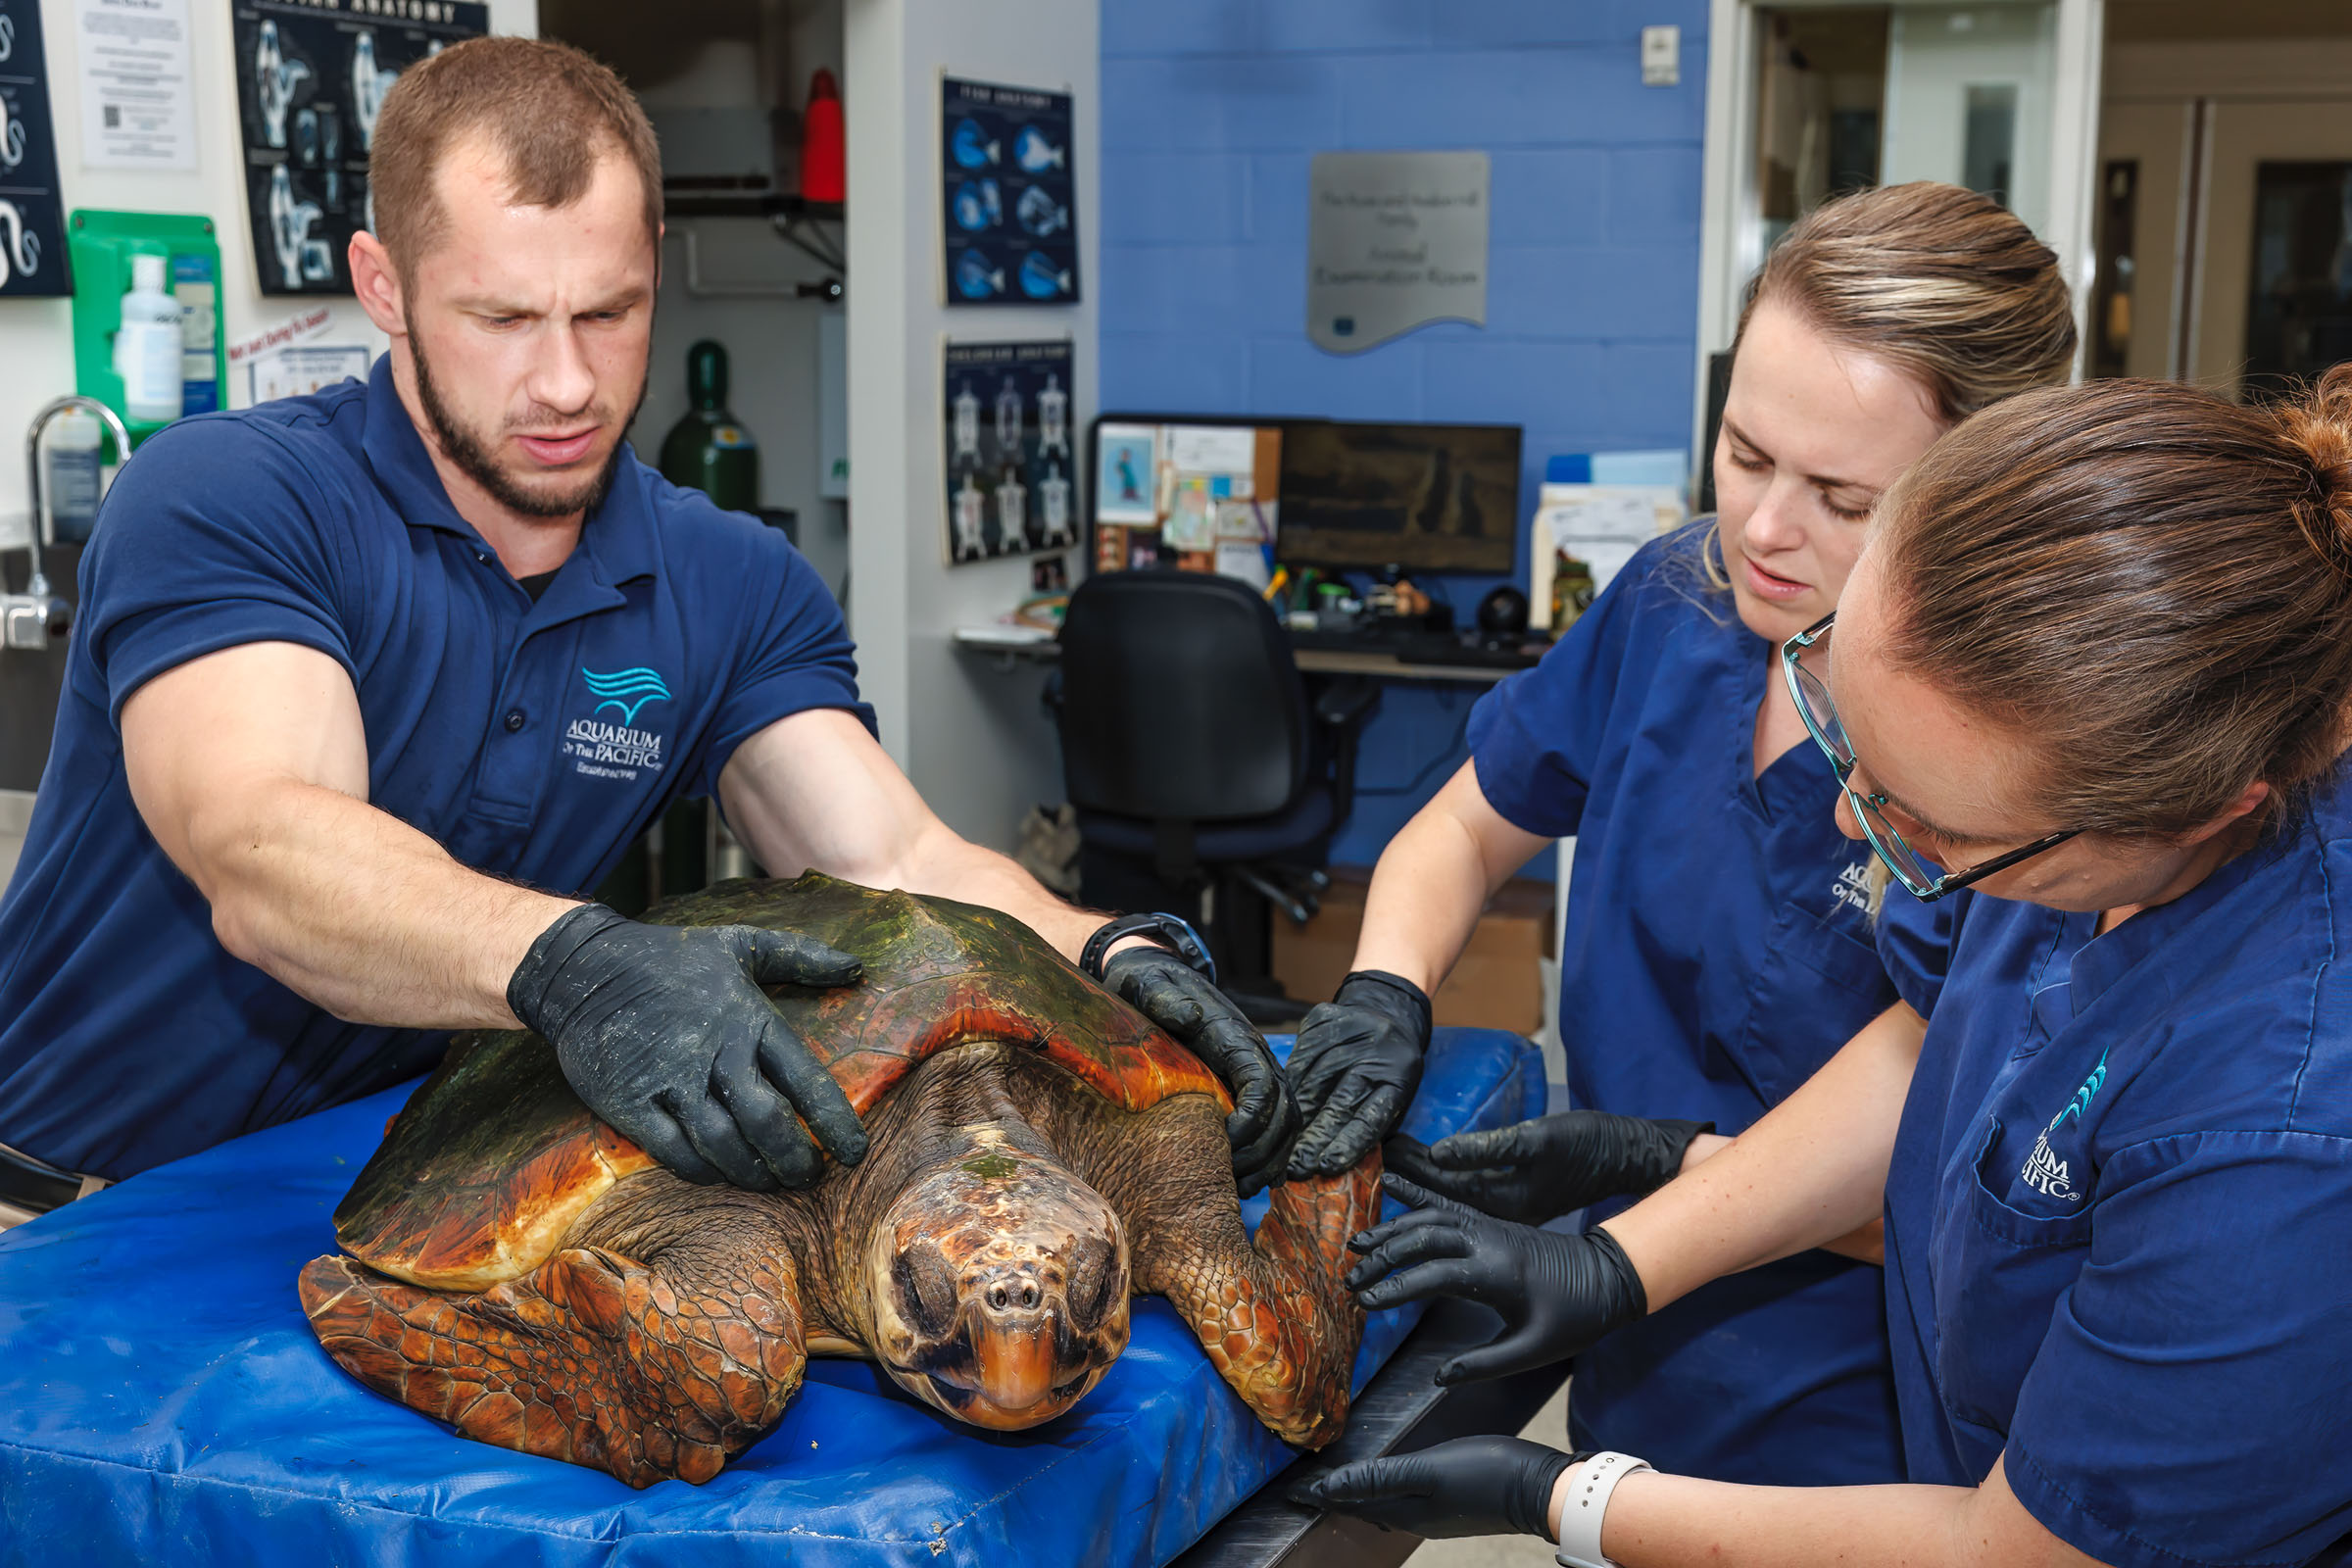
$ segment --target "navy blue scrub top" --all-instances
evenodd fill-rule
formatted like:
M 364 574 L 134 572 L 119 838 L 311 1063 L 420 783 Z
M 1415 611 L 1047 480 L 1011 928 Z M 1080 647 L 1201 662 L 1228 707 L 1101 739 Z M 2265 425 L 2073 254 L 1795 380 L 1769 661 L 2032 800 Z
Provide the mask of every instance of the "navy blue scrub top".
M 381 359 L 368 382 L 172 425 L 143 446 L 113 486 L 80 571 L 81 602 L 53 744 L 23 855 L 0 907 L 0 1141 L 67 1169 L 120 1178 L 237 1135 L 370 1093 L 430 1066 L 445 1035 L 344 1023 L 220 948 L 207 903 L 161 852 L 129 799 L 118 726 L 122 703 L 147 680 L 202 655 L 256 641 L 291 641 L 332 656 L 351 675 L 365 719 L 371 804 L 429 835 L 467 866 L 566 894 L 593 889 L 673 799 L 710 794 L 737 745 L 777 718 L 815 707 L 866 711 L 858 702 L 852 646 L 830 592 L 779 532 L 669 484 L 624 450 L 609 496 L 586 520 L 580 543 L 536 604 L 452 507 Z
M 2352 943 L 2352 789 L 2339 774 L 2297 828 L 2226 865 L 2179 901 L 2146 910 L 2094 938 L 2095 917 L 1960 893 L 1949 900 L 1948 950 L 1895 951 L 1920 907 L 1897 889 L 1888 895 L 1889 970 L 1931 1023 L 1903 1113 L 1886 1194 L 1886 1287 L 1910 1479 L 1973 1487 L 2003 1457 L 2007 1482 L 2028 1511 L 2064 1542 L 2117 1568 L 2336 1562 L 2352 1523 L 2352 985 L 2341 959 Z
M 1573 1102 L 1630 1114 L 1712 1120 L 1723 1134 L 1738 1134 L 1788 1095 L 1895 998 L 1873 944 L 1862 876 L 1870 854 L 1836 828 L 1836 778 L 1817 747 L 1800 743 L 1754 775 L 1753 723 L 1778 653 L 1739 622 L 1729 591 L 1708 590 L 1697 568 L 1703 522 L 1645 546 L 1541 664 L 1500 684 L 1475 709 L 1469 733 L 1479 786 L 1500 815 L 1533 834 L 1578 837 L 1565 925 L 1560 1018 Z M 1673 1472 L 1753 1484 L 1869 1484 L 1902 1476 L 1878 1269 L 1814 1251 L 1710 1284 L 1578 1357 L 1570 1416 L 1576 1446 L 1621 1448 Z

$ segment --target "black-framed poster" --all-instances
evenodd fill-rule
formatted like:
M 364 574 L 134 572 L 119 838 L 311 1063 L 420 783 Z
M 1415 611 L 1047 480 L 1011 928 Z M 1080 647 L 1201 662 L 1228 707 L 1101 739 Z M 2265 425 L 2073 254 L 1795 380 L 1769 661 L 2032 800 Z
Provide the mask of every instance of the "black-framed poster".
M 0 296 L 66 296 L 71 294 L 64 216 L 38 0 L 0 0 Z
M 249 212 L 261 290 L 265 295 L 350 294 L 347 248 L 352 234 L 371 225 L 367 173 L 368 152 L 383 98 L 400 72 L 451 43 L 488 32 L 488 5 L 459 0 L 232 0 L 232 24 Z
M 950 564 L 1066 549 L 1078 541 L 1076 464 L 1070 427 L 1075 345 L 1065 339 L 944 345 L 945 479 L 948 555 Z
M 942 84 L 941 160 L 946 298 L 950 305 L 1066 304 L 1080 300 L 1072 99 L 1070 94 L 945 77 Z

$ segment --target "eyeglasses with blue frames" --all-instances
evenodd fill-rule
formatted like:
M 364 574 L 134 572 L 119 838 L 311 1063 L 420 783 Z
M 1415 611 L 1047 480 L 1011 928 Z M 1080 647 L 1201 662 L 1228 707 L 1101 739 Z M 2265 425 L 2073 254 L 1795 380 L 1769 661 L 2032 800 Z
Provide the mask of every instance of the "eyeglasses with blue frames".
M 1823 645 L 1836 618 L 1835 612 L 1782 644 L 1783 674 L 1809 735 L 1828 758 L 1857 820 L 1875 853 L 1906 890 L 1923 902 L 1931 902 L 2009 868 L 2077 836 L 2078 830 L 2063 830 L 2042 837 L 1978 864 L 1942 874 L 1914 851 L 1882 812 L 1887 798 L 1882 794 L 1862 795 L 1849 782 L 1858 761 L 1824 680 L 1805 661 L 1806 653 Z

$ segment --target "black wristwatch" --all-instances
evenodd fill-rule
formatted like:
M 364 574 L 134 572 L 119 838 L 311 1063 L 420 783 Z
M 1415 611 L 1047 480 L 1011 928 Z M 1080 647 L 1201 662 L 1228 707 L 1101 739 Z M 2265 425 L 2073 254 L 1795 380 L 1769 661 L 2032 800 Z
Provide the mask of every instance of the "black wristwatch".
M 1185 919 L 1163 911 L 1122 915 L 1097 930 L 1083 948 L 1079 965 L 1083 972 L 1099 982 L 1105 980 L 1103 965 L 1110 946 L 1130 936 L 1144 936 L 1164 947 L 1214 984 L 1215 965 L 1197 930 Z

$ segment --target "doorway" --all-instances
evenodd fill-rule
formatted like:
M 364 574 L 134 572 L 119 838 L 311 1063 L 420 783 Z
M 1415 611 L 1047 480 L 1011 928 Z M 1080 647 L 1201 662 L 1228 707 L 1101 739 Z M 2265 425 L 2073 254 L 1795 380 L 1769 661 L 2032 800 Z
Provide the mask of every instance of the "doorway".
M 2181 378 L 2236 398 L 2273 395 L 2352 356 L 2352 10 L 2330 0 L 2254 0 L 2223 9 L 2162 0 L 2110 0 L 2097 203 L 2099 270 L 2091 313 L 2088 374 Z

